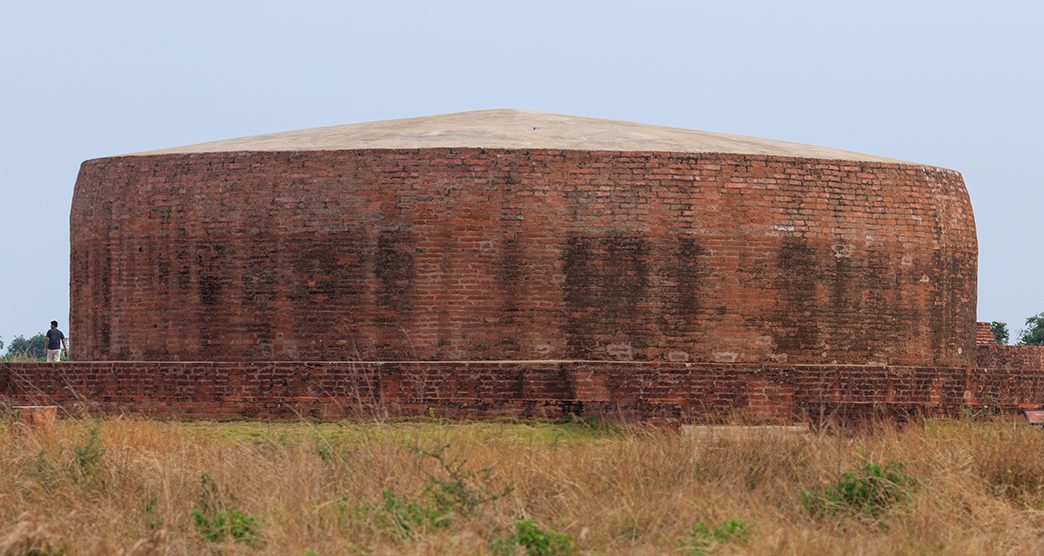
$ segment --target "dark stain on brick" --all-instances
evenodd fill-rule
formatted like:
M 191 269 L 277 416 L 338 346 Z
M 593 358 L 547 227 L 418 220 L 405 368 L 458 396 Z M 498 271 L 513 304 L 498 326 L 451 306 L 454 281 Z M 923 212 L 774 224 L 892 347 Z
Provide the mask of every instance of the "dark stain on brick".
M 412 359 L 417 358 L 416 348 L 410 336 L 408 328 L 413 316 L 415 284 L 414 247 L 417 242 L 407 230 L 392 229 L 380 231 L 373 258 L 376 281 L 376 298 L 377 304 L 374 322 L 378 330 L 375 340 L 375 349 L 394 359 Z
M 205 308 L 211 309 L 222 303 L 222 286 L 221 279 L 216 276 L 201 274 L 198 285 L 199 295 L 200 301 Z
M 96 328 L 98 332 L 99 350 L 106 356 L 113 355 L 111 321 L 108 316 L 112 313 L 112 277 L 111 273 L 113 249 L 111 232 L 112 228 L 111 222 L 113 206 L 112 202 L 104 202 L 102 206 L 101 215 L 103 220 L 100 224 L 102 232 L 101 243 L 102 247 L 98 252 L 96 273 L 97 279 L 95 284 L 101 306 L 95 316 Z
M 519 297 L 525 288 L 526 268 L 524 257 L 525 253 L 520 241 L 512 236 L 502 240 L 502 246 L 499 252 L 495 270 L 498 287 L 503 299 L 502 310 L 509 315 L 506 319 L 512 319 L 511 315 L 520 311 L 520 301 Z M 513 322 L 513 320 L 505 320 L 504 322 Z
M 823 274 L 818 278 L 826 283 L 830 296 L 829 306 L 820 312 L 819 318 L 831 320 L 819 328 L 820 341 L 839 353 L 865 352 L 867 348 L 865 337 L 866 331 L 864 326 L 851 326 L 851 321 L 859 319 L 865 291 L 858 278 L 866 271 L 866 261 L 861 257 L 852 255 L 853 246 L 844 242 L 837 242 L 832 246 L 833 264 L 819 267 Z
M 604 241 L 606 254 L 602 268 L 605 279 L 605 290 L 608 295 L 607 302 L 608 310 L 616 312 L 615 316 L 619 322 L 634 322 L 631 320 L 639 316 L 640 306 L 644 302 L 649 283 L 649 247 L 646 239 L 638 235 L 617 234 L 611 236 Z
M 275 356 L 274 333 L 274 323 L 277 317 L 276 294 L 286 286 L 285 280 L 281 280 L 278 265 L 282 260 L 281 253 L 255 252 L 244 257 L 245 263 L 239 270 L 239 288 L 242 293 L 242 326 L 249 338 L 253 341 L 258 353 L 271 357 Z
M 517 237 L 504 237 L 495 264 L 496 285 L 500 304 L 498 323 L 503 328 L 498 331 L 499 350 L 506 357 L 516 357 L 520 355 L 521 344 L 520 339 L 527 332 L 523 329 L 525 317 L 522 298 L 527 288 L 527 270 L 524 247 Z
M 288 266 L 290 279 L 287 285 L 287 297 L 294 306 L 294 315 L 300 315 L 293 322 L 296 343 L 311 351 L 326 349 L 357 336 L 361 324 L 358 316 L 365 308 L 366 282 L 368 278 L 366 249 L 361 230 L 354 230 L 324 234 L 318 242 L 311 239 L 295 240 L 289 247 L 283 263 Z
M 169 290 L 170 280 L 170 264 L 166 259 L 157 257 L 155 260 L 156 278 L 155 277 L 157 284 L 162 286 L 164 290 Z M 150 248 L 150 253 L 154 252 Z
M 195 257 L 198 295 L 200 311 L 198 315 L 198 337 L 199 353 L 197 357 L 201 360 L 217 359 L 227 350 L 225 346 L 232 339 L 229 325 L 233 312 L 237 312 L 241 309 L 230 300 L 226 292 L 226 285 L 230 278 L 229 274 L 234 266 L 230 264 L 228 246 L 219 242 L 204 242 L 197 244 Z
M 176 256 L 175 262 L 177 270 L 177 275 L 176 286 L 179 291 L 183 292 L 187 290 L 191 282 L 192 274 L 189 264 L 190 255 L 184 246 L 178 252 Z
M 604 358 L 602 351 L 609 344 L 628 343 L 637 357 L 641 357 L 648 338 L 633 328 L 633 322 L 642 320 L 648 305 L 643 305 L 649 284 L 648 249 L 645 238 L 634 235 L 615 234 L 607 237 L 572 235 L 568 238 L 562 261 L 565 278 L 564 297 L 567 321 L 564 327 L 569 356 L 580 359 Z
M 799 353 L 804 354 L 815 348 L 819 343 L 815 295 L 816 285 L 821 275 L 816 250 L 803 239 L 786 238 L 777 253 L 777 265 L 780 270 L 776 277 L 774 286 L 779 293 L 776 309 L 772 319 L 771 333 L 778 353 Z
M 413 250 L 415 243 L 408 231 L 397 230 L 384 230 L 379 233 L 374 260 L 374 272 L 378 282 L 377 299 L 380 306 L 392 320 L 412 311 L 415 274 Z
M 701 291 L 704 287 L 709 275 L 709 271 L 703 258 L 706 254 L 706 249 L 698 244 L 694 237 L 679 237 L 674 240 L 674 247 L 672 256 L 664 269 L 664 284 L 661 291 L 663 308 L 658 315 L 661 327 L 666 335 L 677 338 L 684 342 L 693 340 L 691 336 L 697 332 L 701 319 L 701 313 L 704 308 Z

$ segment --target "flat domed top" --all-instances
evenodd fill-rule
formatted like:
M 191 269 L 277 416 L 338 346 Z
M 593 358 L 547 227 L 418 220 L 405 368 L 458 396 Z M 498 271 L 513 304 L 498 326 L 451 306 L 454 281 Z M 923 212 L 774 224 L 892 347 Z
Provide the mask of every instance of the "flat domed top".
M 830 148 L 750 137 L 612 120 L 509 109 L 495 109 L 324 127 L 253 136 L 142 152 L 133 155 L 222 152 L 441 148 L 540 149 L 608 151 L 635 151 L 744 154 L 894 163 L 903 161 Z

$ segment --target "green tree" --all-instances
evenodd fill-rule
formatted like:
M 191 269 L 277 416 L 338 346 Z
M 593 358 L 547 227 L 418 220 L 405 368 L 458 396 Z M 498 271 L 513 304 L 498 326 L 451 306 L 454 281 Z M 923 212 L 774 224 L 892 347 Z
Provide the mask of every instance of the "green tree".
M 1023 345 L 1044 346 L 1044 311 L 1034 316 L 1027 318 L 1026 323 L 1026 328 L 1022 330 L 1018 343 L 1018 345 Z
M 18 359 L 45 360 L 46 356 L 43 347 L 45 339 L 45 334 L 39 333 L 27 339 L 22 336 L 17 336 L 11 340 L 7 347 L 5 359 Z
M 1005 322 L 991 321 L 990 328 L 996 343 L 1002 345 L 1008 344 L 1009 340 L 1009 331 Z

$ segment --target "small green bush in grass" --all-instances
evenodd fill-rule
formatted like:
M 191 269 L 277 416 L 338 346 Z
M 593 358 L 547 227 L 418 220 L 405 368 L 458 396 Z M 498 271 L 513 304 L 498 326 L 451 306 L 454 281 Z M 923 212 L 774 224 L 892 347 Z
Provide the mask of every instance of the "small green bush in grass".
M 892 461 L 883 466 L 873 463 L 867 463 L 859 472 L 846 471 L 836 485 L 822 491 L 802 491 L 801 496 L 802 502 L 811 514 L 818 517 L 843 511 L 849 511 L 877 518 L 897 504 L 908 501 L 912 496 L 915 480 L 905 472 L 902 464 Z
M 490 551 L 497 556 L 510 556 L 518 554 L 518 549 L 522 548 L 527 556 L 565 556 L 577 553 L 576 543 L 568 533 L 562 533 L 547 529 L 542 529 L 529 520 L 519 520 L 516 524 L 516 532 L 512 535 L 496 539 L 489 543 Z
M 255 548 L 261 544 L 259 519 L 225 503 L 216 483 L 204 472 L 201 477 L 200 507 L 193 509 L 192 513 L 193 523 L 198 534 L 209 542 L 220 543 L 230 539 L 235 542 L 242 543 Z
M 696 523 L 689 537 L 682 542 L 682 551 L 689 556 L 701 556 L 713 550 L 722 545 L 731 544 L 745 545 L 749 542 L 750 532 L 747 523 L 739 519 L 729 519 L 712 528 L 702 522 Z
M 426 525 L 436 529 L 447 527 L 452 523 L 453 513 L 449 508 L 428 507 L 412 503 L 396 496 L 393 491 L 386 489 L 382 491 L 385 513 L 390 519 L 393 525 L 402 532 L 407 535 L 419 528 Z

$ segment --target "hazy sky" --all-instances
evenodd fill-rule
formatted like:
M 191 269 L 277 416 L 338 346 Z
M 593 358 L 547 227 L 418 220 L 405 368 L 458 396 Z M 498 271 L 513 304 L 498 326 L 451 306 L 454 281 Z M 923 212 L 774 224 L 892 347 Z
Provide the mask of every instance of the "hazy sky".
M 619 119 L 825 145 L 957 169 L 964 174 L 974 207 L 979 239 L 979 320 L 1003 320 L 1017 330 L 1028 316 L 1044 310 L 1044 260 L 1040 248 L 1044 183 L 1039 166 L 1044 160 L 1044 2 L 875 1 L 848 8 L 837 2 L 513 2 L 194 2 L 10 2 L 0 7 L 0 339 L 43 331 L 51 319 L 68 320 L 68 216 L 75 177 L 83 159 L 289 129 L 498 107 L 509 107 Z

